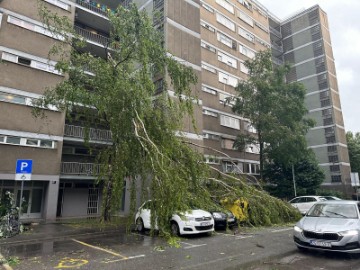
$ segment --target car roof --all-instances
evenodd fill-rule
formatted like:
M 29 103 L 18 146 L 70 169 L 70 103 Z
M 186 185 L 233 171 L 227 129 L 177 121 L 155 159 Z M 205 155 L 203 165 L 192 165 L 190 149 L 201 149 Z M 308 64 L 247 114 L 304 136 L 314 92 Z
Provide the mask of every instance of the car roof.
M 321 201 L 316 204 L 347 204 L 352 205 L 350 204 L 356 205 L 360 204 L 360 202 L 359 201 L 345 200 L 328 200 L 324 201 Z
M 308 197 L 315 198 L 323 198 L 323 196 L 313 195 L 307 195 L 303 196 L 299 196 L 295 197 L 292 199 L 291 200 L 298 198 L 304 198 Z

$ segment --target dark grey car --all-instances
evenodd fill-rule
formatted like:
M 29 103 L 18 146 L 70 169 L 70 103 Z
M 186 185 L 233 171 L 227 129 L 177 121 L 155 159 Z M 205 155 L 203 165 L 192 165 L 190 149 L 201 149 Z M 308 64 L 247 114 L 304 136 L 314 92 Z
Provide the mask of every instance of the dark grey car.
M 294 241 L 298 248 L 302 250 L 307 249 L 321 250 L 342 252 L 351 253 L 360 253 L 360 212 L 359 214 L 360 204 L 356 201 L 334 200 L 332 201 L 324 201 L 316 203 L 308 212 L 294 227 Z

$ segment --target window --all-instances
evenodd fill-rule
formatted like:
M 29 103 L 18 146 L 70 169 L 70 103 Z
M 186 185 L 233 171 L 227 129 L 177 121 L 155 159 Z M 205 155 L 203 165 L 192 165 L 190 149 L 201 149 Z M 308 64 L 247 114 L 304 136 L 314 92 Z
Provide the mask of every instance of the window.
M 238 79 L 234 77 L 232 77 L 232 76 L 219 71 L 218 73 L 219 75 L 219 81 L 222 83 L 233 86 L 234 87 L 236 87 L 238 83 Z
M 207 139 L 219 141 L 221 137 L 218 135 L 210 133 L 204 133 L 203 136 L 206 140 Z
M 332 175 L 331 178 L 331 182 L 334 183 L 341 183 L 342 182 L 341 175 Z
M 221 115 L 220 118 L 220 125 L 235 129 L 240 130 L 240 120 L 235 118 L 223 115 Z
M 249 74 L 249 70 L 242 61 L 241 63 L 240 61 L 240 71 L 246 74 Z
M 340 165 L 331 165 L 330 167 L 330 171 L 333 172 L 340 172 Z
M 260 149 L 259 145 L 251 144 L 247 144 L 245 147 L 245 152 L 249 153 L 258 154 L 260 153 Z
M 221 52 L 218 52 L 218 59 L 219 61 L 224 63 L 234 68 L 237 68 L 237 60 L 234 58 L 228 55 Z
M 334 145 L 330 146 L 329 147 L 328 145 L 327 150 L 329 153 L 333 153 L 337 152 L 337 147 Z
M 257 133 L 257 131 L 255 127 L 250 124 L 252 123 L 246 122 L 245 122 L 244 126 L 245 124 L 245 130 L 247 130 L 249 132 L 253 133 Z
M 333 120 L 331 116 L 330 118 L 327 118 L 323 119 L 323 122 L 324 126 L 330 125 L 333 124 Z
M 223 164 L 223 171 L 226 173 L 242 173 L 243 169 L 243 164 L 241 163 L 238 164 L 237 162 L 224 161 Z
M 240 27 L 239 26 L 238 34 L 248 40 L 253 43 L 255 42 L 255 38 L 254 35 L 251 34 L 251 33 L 244 29 Z
M 339 161 L 338 156 L 339 155 L 330 155 L 332 156 L 328 156 L 329 162 L 330 162 L 334 163 Z
M 203 114 L 206 115 L 214 117 L 218 117 L 218 113 L 205 109 L 203 109 Z
M 26 98 L 21 96 L 16 95 L 2 92 L 0 92 L 0 101 L 10 102 L 13 103 L 26 104 Z
M 208 30 L 212 32 L 215 32 L 215 28 L 206 23 L 202 21 L 201 20 L 201 24 L 200 22 L 201 26 L 202 26 Z
M 254 22 L 252 18 L 244 13 L 240 11 L 238 13 L 238 17 L 246 23 L 253 27 L 254 26 Z
M 1 135 L 0 136 L 0 143 L 2 144 L 6 144 L 17 145 L 34 147 L 47 148 L 56 148 L 56 144 L 55 141 L 48 140 L 42 139 L 24 138 L 15 136 Z
M 248 2 L 250 1 L 243 0 L 238 0 L 239 4 L 240 3 L 247 8 L 247 9 L 252 10 L 252 4 Z
M 36 60 L 31 59 L 16 55 L 6 52 L 2 52 L 2 60 L 19 64 L 29 66 L 35 69 L 37 69 L 56 74 L 61 75 L 59 71 L 55 69 L 55 63 L 51 64 L 44 63 Z
M 43 0 L 49 3 L 59 7 L 65 10 L 69 11 L 70 9 L 70 5 L 69 5 L 62 1 L 58 0 Z
M 255 52 L 248 48 L 240 44 L 239 45 L 239 49 L 240 53 L 241 53 L 252 59 L 255 57 Z
M 322 110 L 322 114 L 323 116 L 327 116 L 332 115 L 332 110 L 330 109 L 324 109 L 326 110 Z
M 65 39 L 63 36 L 54 34 L 50 31 L 42 26 L 34 24 L 34 23 L 17 18 L 13 16 L 9 15 L 8 18 L 7 22 L 14 25 L 27 29 L 31 31 L 39 33 L 44 35 L 50 37 L 60 40 L 64 40 Z
M 320 104 L 321 102 L 321 107 L 325 107 L 330 106 L 331 102 L 330 99 L 324 99 L 326 100 L 321 100 L 321 101 Z
M 202 91 L 209 93 L 213 95 L 217 95 L 217 91 L 216 90 L 206 86 L 202 86 Z
M 250 169 L 249 173 L 252 174 L 260 174 L 260 168 L 259 164 L 250 163 L 249 165 Z
M 226 101 L 226 105 L 231 106 L 235 105 L 235 101 L 236 100 L 232 99 L 230 101 L 227 99 L 233 96 L 231 95 L 219 92 L 219 99 L 220 103 L 225 103 Z
M 38 146 L 39 140 L 35 139 L 26 139 L 26 145 L 33 146 Z
M 234 140 L 228 139 L 222 139 L 221 144 L 222 144 L 222 148 L 230 150 L 234 150 L 233 146 L 234 144 Z
M 220 33 L 217 33 L 217 37 L 218 41 L 219 41 L 227 46 L 232 48 L 233 46 L 233 40 L 225 35 Z
M 204 3 L 202 3 L 202 7 L 206 10 L 212 13 L 214 12 L 214 9 L 212 8 L 208 5 Z
M 220 164 L 220 161 L 217 157 L 213 156 L 206 156 L 208 157 L 204 157 L 204 159 L 205 163 L 210 164 L 216 164 L 216 165 Z
M 336 141 L 336 140 L 335 136 L 331 136 L 326 138 L 326 142 L 327 144 L 331 143 L 335 143 Z
M 217 12 L 216 17 L 217 21 L 221 24 L 233 31 L 235 31 L 235 23 L 234 23 L 230 20 L 224 16 L 218 13 Z
M 6 141 L 6 143 L 11 144 L 20 144 L 20 142 L 21 138 L 19 137 L 17 137 L 7 136 Z
M 201 42 L 201 47 L 202 47 L 210 51 L 215 53 L 216 51 L 216 49 L 210 45 L 203 42 Z
M 216 73 L 216 69 L 205 64 L 203 64 L 200 66 L 204 69 L 213 73 Z
M 217 5 L 218 4 L 231 13 L 234 14 L 234 9 L 233 5 L 232 5 L 226 1 L 224 0 L 216 0 Z

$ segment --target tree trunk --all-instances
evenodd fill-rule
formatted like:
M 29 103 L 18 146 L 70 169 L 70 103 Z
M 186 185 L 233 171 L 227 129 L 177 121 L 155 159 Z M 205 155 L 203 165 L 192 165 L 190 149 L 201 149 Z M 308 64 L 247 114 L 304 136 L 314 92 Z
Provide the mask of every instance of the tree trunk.
M 111 220 L 111 208 L 112 190 L 112 180 L 110 177 L 107 182 L 105 196 L 104 204 L 103 209 L 103 221 L 105 221 L 106 222 Z

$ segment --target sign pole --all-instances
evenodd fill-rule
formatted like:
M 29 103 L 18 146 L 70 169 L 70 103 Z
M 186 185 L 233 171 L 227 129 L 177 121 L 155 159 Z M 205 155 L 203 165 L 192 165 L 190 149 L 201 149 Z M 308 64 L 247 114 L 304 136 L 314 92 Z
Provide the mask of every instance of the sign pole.
M 22 179 L 21 184 L 21 189 L 20 196 L 20 200 L 19 205 L 20 203 L 19 210 L 19 221 L 21 218 L 22 208 L 23 194 L 24 182 Z

